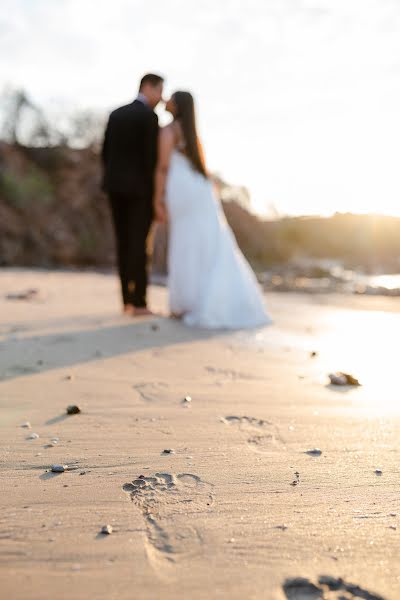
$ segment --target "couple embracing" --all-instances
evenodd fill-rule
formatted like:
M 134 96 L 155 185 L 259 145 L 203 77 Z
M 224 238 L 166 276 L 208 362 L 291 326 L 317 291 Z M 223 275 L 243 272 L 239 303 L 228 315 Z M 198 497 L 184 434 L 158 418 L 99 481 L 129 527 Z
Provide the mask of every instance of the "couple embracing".
M 103 187 L 109 196 L 117 243 L 118 265 L 125 313 L 135 315 L 151 314 L 146 304 L 147 272 L 146 242 L 153 220 L 168 222 L 169 232 L 168 267 L 168 285 L 171 316 L 179 318 L 188 325 L 213 329 L 237 329 L 259 327 L 270 322 L 255 275 L 238 247 L 208 175 L 201 143 L 198 137 L 193 97 L 186 91 L 176 91 L 167 102 L 165 108 L 172 116 L 172 123 L 159 130 L 157 114 L 153 111 L 162 99 L 164 78 L 148 73 L 141 80 L 137 98 L 132 103 L 112 111 L 107 125 L 102 152 L 104 175 Z

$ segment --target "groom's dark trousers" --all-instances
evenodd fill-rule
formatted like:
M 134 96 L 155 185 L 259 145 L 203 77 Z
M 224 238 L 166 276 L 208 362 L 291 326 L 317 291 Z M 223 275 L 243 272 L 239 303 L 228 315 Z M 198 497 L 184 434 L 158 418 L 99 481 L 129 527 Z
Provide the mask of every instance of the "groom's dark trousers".
M 136 307 L 146 307 L 147 271 L 147 259 L 146 244 L 153 217 L 152 201 L 154 186 L 154 176 L 157 154 L 158 120 L 156 114 L 140 100 L 136 100 L 131 104 L 119 108 L 111 113 L 107 126 L 102 151 L 102 158 L 104 170 L 103 188 L 109 197 L 116 239 L 118 267 L 123 301 L 124 305 L 132 304 Z

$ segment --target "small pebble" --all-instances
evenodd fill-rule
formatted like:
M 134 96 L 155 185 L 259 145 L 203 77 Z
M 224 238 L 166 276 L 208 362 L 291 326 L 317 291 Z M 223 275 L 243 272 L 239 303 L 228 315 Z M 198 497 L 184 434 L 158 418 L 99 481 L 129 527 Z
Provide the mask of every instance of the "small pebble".
M 30 440 L 37 439 L 39 438 L 39 434 L 35 433 L 33 433 L 29 435 L 27 439 Z
M 284 531 L 289 528 L 288 527 L 286 524 L 281 524 L 283 525 L 278 525 L 277 524 L 276 529 L 280 529 L 280 530 Z
M 51 466 L 51 471 L 55 473 L 62 473 L 69 469 L 67 465 L 62 465 L 56 464 Z
M 187 404 L 192 402 L 192 398 L 190 396 L 186 396 L 183 400 L 182 402 L 183 404 Z
M 67 414 L 72 415 L 81 413 L 81 409 L 76 405 L 69 405 L 66 410 Z
M 376 469 L 375 472 L 376 475 L 381 476 L 383 473 L 381 469 Z
M 310 355 L 311 358 L 315 358 L 317 356 L 317 352 L 316 351 L 312 351 L 310 354 Z
M 314 449 L 307 450 L 305 453 L 311 456 L 318 456 L 322 455 L 322 451 L 318 448 L 314 448 Z
M 27 421 L 23 423 L 20 426 L 23 428 L 29 428 L 30 430 L 31 426 L 31 425 L 29 421 Z
M 153 323 L 151 327 L 152 331 L 158 331 L 160 329 L 159 326 L 160 325 L 154 324 Z
M 393 512 L 389 514 L 389 516 L 394 517 L 398 516 L 397 515 L 397 513 Z
M 397 526 L 395 525 L 390 525 L 389 528 L 393 530 L 397 530 Z
M 175 450 L 168 448 L 170 449 L 164 449 L 162 453 L 163 454 L 175 454 Z
M 107 524 L 108 525 L 104 525 L 101 529 L 101 533 L 103 534 L 107 534 L 110 535 L 113 531 L 113 529 L 111 525 Z

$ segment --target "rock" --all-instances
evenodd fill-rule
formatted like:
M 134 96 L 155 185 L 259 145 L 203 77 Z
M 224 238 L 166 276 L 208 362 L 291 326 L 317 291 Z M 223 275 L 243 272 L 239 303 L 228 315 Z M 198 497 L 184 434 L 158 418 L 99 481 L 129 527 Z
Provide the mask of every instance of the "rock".
M 160 329 L 159 325 L 155 324 L 152 324 L 151 328 L 153 332 L 154 331 L 158 331 Z
M 30 440 L 38 439 L 40 437 L 39 434 L 35 433 L 33 433 L 29 435 L 27 439 Z
M 318 353 L 316 351 L 312 351 L 310 354 L 310 357 L 313 358 L 317 357 Z
M 175 450 L 171 449 L 164 449 L 162 453 L 163 454 L 175 454 Z
M 383 473 L 381 469 L 376 469 L 375 472 L 376 475 L 381 476 Z
M 51 444 L 53 445 L 57 445 L 59 441 L 59 438 L 54 438 L 52 439 L 51 440 Z
M 390 525 L 389 528 L 393 530 L 397 530 L 397 526 L 395 525 Z
M 113 530 L 112 526 L 108 524 L 106 525 L 104 525 L 101 529 L 101 533 L 104 534 L 108 535 L 112 534 Z
M 305 451 L 305 453 L 311 456 L 320 456 L 322 455 L 322 451 L 318 448 L 313 448 L 315 449 L 312 449 Z
M 23 428 L 29 428 L 30 430 L 31 426 L 31 425 L 29 421 L 25 421 L 27 422 L 23 422 L 20 426 Z
M 284 531 L 289 528 L 288 527 L 286 524 L 280 524 L 282 525 L 278 525 L 274 528 Z
M 335 372 L 337 373 L 332 373 L 328 376 L 330 380 L 331 385 L 346 386 L 344 385 L 357 386 L 361 386 L 360 382 L 352 375 L 348 373 L 340 372 Z
M 182 404 L 187 405 L 188 405 L 192 402 L 192 398 L 189 396 L 187 396 L 182 400 Z
M 6 295 L 6 299 L 9 300 L 32 300 L 38 296 L 39 292 L 39 290 L 35 289 L 28 289 L 26 290 L 21 292 L 9 293 Z
M 81 409 L 76 405 L 69 405 L 66 410 L 67 414 L 72 415 L 81 413 Z
M 67 465 L 65 465 L 55 464 L 51 466 L 51 472 L 58 473 L 62 473 L 69 469 Z

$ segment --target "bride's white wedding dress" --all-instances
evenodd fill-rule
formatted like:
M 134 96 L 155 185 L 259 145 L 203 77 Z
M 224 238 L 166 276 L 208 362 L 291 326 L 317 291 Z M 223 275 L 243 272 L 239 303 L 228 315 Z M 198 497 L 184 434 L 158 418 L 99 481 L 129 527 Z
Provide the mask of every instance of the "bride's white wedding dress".
M 255 275 L 238 247 L 233 234 L 227 222 L 220 203 L 214 194 L 211 182 L 193 168 L 188 158 L 182 153 L 175 149 L 172 154 L 166 185 L 166 204 L 168 208 L 170 231 L 168 265 L 169 269 L 169 286 L 170 308 L 172 313 L 182 315 L 185 323 L 192 326 L 208 328 L 242 329 L 262 326 L 270 322 L 264 304 L 264 300 Z

